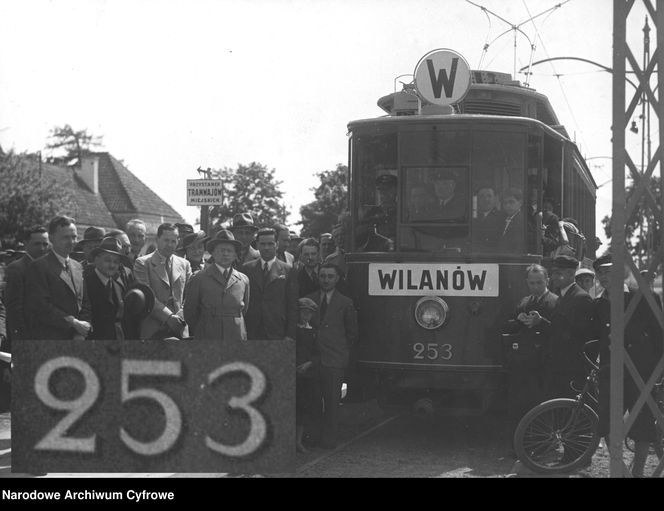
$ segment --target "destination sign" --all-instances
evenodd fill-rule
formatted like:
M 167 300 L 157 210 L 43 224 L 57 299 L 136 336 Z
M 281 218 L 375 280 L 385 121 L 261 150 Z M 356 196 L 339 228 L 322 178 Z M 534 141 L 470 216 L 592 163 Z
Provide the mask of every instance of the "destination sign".
M 390 295 L 415 296 L 455 296 L 478 297 L 497 297 L 499 292 L 499 264 L 422 264 L 400 263 L 369 263 L 368 293 L 373 296 Z
M 221 180 L 215 179 L 200 179 L 196 180 L 187 180 L 187 206 L 200 206 L 223 205 L 223 184 Z

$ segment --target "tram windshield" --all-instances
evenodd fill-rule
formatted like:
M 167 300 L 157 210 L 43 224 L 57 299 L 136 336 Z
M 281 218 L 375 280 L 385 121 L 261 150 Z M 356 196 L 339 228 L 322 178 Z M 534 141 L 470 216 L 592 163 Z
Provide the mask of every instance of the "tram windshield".
M 524 253 L 528 245 L 527 227 L 531 220 L 528 205 L 532 194 L 537 201 L 537 192 L 523 187 L 538 187 L 539 156 L 536 150 L 532 156 L 526 151 L 528 138 L 525 132 L 498 130 L 444 130 L 439 127 L 428 125 L 404 128 L 399 132 L 354 136 L 354 161 L 353 178 L 356 196 L 354 249 L 358 251 L 432 251 Z

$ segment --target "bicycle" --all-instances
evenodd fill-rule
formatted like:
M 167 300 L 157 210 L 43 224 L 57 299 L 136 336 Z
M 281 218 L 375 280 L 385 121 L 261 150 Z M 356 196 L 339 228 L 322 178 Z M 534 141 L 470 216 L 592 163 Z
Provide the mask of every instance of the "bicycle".
M 584 351 L 583 355 L 591 368 L 584 385 L 575 398 L 557 398 L 546 401 L 534 407 L 522 417 L 514 433 L 514 447 L 519 460 L 533 472 L 551 474 L 564 473 L 589 464 L 599 444 L 598 425 L 599 421 L 597 413 L 588 403 L 597 404 L 598 394 L 598 375 L 599 367 Z M 585 343 L 586 348 L 596 340 Z

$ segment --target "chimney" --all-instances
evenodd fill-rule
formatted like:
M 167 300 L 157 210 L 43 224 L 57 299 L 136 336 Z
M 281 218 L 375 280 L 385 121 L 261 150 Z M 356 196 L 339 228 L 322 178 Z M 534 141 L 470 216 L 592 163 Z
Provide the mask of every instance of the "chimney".
M 99 164 L 99 156 L 93 155 L 86 155 L 81 157 L 80 168 L 78 171 L 78 175 L 84 182 L 89 189 L 95 194 L 99 194 L 99 176 L 98 172 Z

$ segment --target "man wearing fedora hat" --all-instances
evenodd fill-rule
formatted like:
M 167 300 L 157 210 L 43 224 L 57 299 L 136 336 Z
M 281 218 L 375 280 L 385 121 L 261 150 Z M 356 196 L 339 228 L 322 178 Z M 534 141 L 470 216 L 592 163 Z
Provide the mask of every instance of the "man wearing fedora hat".
M 230 231 L 220 231 L 215 238 L 207 242 L 206 249 L 212 256 L 213 263 L 193 276 L 186 287 L 184 307 L 184 317 L 190 327 L 190 332 L 196 340 L 229 341 L 247 340 L 247 336 L 244 317 L 250 303 L 249 278 L 232 267 L 242 247 Z
M 204 265 L 203 259 L 205 250 L 206 243 L 210 240 L 210 237 L 206 235 L 205 231 L 197 231 L 199 232 L 186 234 L 182 241 L 182 248 L 176 252 L 177 255 L 184 258 L 189 261 L 192 269 L 192 275 L 203 269 Z
M 106 235 L 105 229 L 100 227 L 90 226 L 85 230 L 83 239 L 74 246 L 74 252 L 80 252 L 84 255 L 81 256 L 81 262 L 84 267 L 91 262 L 91 253 L 94 248 L 98 246 Z
M 551 273 L 551 279 L 554 288 L 558 289 L 560 297 L 550 319 L 551 324 L 548 331 L 551 342 L 550 347 L 548 385 L 550 397 L 574 397 L 576 392 L 569 386 L 572 379 L 577 385 L 582 385 L 587 373 L 582 354 L 585 342 L 592 338 L 593 332 L 592 318 L 593 312 L 592 300 L 589 294 L 575 282 L 575 274 L 580 262 L 572 256 L 562 255 L 554 258 Z
M 439 207 L 437 216 L 441 219 L 463 221 L 466 214 L 466 205 L 463 197 L 457 189 L 458 176 L 456 172 L 450 169 L 445 169 L 435 173 L 433 177 L 434 192 L 438 201 Z
M 84 271 L 85 296 L 82 316 L 90 318 L 92 329 L 88 338 L 98 340 L 125 340 L 125 335 L 122 328 L 123 308 L 123 296 L 126 290 L 122 279 L 118 278 L 121 267 L 129 265 L 129 261 L 123 250 L 122 243 L 114 237 L 105 237 L 99 246 L 92 250 L 91 255 L 93 271 Z
M 260 258 L 260 252 L 251 246 L 259 229 L 255 226 L 253 218 L 250 214 L 245 212 L 234 215 L 231 225 L 228 230 L 233 233 L 235 239 L 242 244 L 242 249 L 240 252 L 237 263 L 240 268 L 247 262 Z

